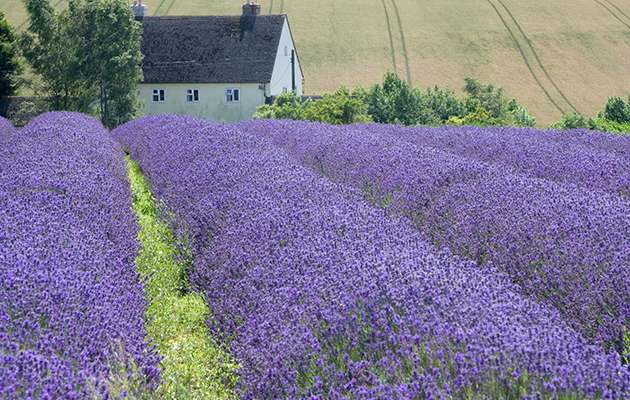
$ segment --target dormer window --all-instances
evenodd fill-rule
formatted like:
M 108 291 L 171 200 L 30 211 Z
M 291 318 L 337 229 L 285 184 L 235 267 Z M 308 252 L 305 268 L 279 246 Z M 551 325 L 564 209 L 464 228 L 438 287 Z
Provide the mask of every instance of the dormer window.
M 229 102 L 239 102 L 240 100 L 240 89 L 234 88 L 236 89 L 226 89 L 226 101 Z

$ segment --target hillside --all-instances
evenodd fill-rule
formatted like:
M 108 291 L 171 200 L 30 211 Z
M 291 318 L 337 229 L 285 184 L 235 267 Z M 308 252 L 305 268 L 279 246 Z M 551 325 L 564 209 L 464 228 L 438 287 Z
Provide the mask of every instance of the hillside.
M 378 82 L 388 68 L 422 89 L 436 84 L 443 88 L 454 88 L 461 96 L 462 78 L 470 75 L 484 82 L 492 82 L 505 88 L 506 95 L 513 97 L 530 110 L 540 126 L 559 120 L 563 112 L 577 111 L 588 116 L 595 116 L 610 96 L 618 94 L 626 98 L 630 92 L 630 3 L 619 0 L 531 0 L 527 2 L 512 0 L 449 0 L 422 2 L 411 0 L 376 0 L 369 2 L 354 0 L 321 0 L 317 2 L 290 0 L 261 0 L 263 13 L 284 13 L 288 15 L 305 77 L 305 91 L 310 94 L 333 90 L 342 83 L 350 87 Z M 229 0 L 145 0 L 150 15 L 238 14 L 243 1 Z M 20 31 L 26 28 L 26 17 L 20 0 L 3 0 L 2 8 L 11 24 Z M 65 3 L 60 0 L 56 3 L 60 8 Z

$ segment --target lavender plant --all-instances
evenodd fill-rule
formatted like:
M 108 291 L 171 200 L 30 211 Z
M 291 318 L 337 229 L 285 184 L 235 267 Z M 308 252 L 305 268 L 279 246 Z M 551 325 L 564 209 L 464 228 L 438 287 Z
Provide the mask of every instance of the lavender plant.
M 0 117 L 0 144 L 3 142 L 7 141 L 16 131 L 15 127 L 12 125 L 10 121 L 3 117 Z
M 114 382 L 125 381 L 131 390 L 149 393 L 159 380 L 158 356 L 147 341 L 143 325 L 146 308 L 142 283 L 135 269 L 137 227 L 132 216 L 123 153 L 99 122 L 82 114 L 61 112 L 45 114 L 34 119 L 0 148 L 0 313 L 0 350 L 2 357 L 0 368 L 0 396 L 4 399 L 29 398 L 53 399 L 108 398 Z
M 508 276 L 490 268 L 480 269 L 426 243 L 421 234 L 404 219 L 395 218 L 361 200 L 362 191 L 329 180 L 296 163 L 289 155 L 260 136 L 276 137 L 272 130 L 290 129 L 278 121 L 252 124 L 254 136 L 232 126 L 218 125 L 188 116 L 149 116 L 126 124 L 111 132 L 140 164 L 156 195 L 173 210 L 191 244 L 194 268 L 190 277 L 193 288 L 203 293 L 212 313 L 207 322 L 212 332 L 229 348 L 241 366 L 238 390 L 244 398 L 614 398 L 630 396 L 629 376 L 617 353 L 606 354 L 601 347 L 589 345 L 560 319 L 556 311 L 523 296 Z M 291 124 L 296 142 L 310 142 L 306 133 L 311 124 Z M 354 165 L 349 157 L 335 159 L 339 165 Z M 337 145 L 333 142 L 320 142 L 319 151 Z M 351 168 L 337 173 L 351 175 L 357 172 Z
M 564 131 L 509 128 L 485 128 L 469 127 L 462 129 L 447 127 L 436 128 L 422 127 L 407 129 L 398 127 L 389 129 L 390 133 L 408 142 L 423 146 L 430 146 L 460 156 L 485 162 L 496 163 L 513 168 L 521 174 L 537 178 L 549 179 L 558 182 L 568 182 L 591 189 L 598 189 L 627 196 L 630 190 L 630 136 L 576 129 Z
M 501 164 L 491 164 L 459 156 L 428 146 L 420 146 L 399 138 L 411 132 L 407 128 L 373 124 L 366 126 L 335 127 L 312 123 L 281 121 L 250 121 L 238 125 L 241 129 L 270 138 L 275 143 L 285 148 L 302 163 L 313 167 L 336 181 L 345 182 L 362 189 L 365 197 L 392 213 L 405 215 L 428 240 L 480 265 L 492 265 L 505 272 L 524 289 L 524 293 L 556 307 L 567 323 L 594 343 L 622 352 L 623 326 L 630 326 L 630 273 L 626 267 L 630 262 L 630 204 L 625 197 L 547 179 L 538 179 Z M 471 127 L 479 137 L 486 131 Z M 599 141 L 597 147 L 606 148 L 605 143 Z M 444 131 L 458 131 L 448 126 Z M 569 142 L 579 139 L 565 139 Z

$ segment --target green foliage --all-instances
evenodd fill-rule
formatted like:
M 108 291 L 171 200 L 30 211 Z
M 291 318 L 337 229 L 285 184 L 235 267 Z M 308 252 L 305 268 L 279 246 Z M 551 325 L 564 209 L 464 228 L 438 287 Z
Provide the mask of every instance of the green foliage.
M 79 111 L 99 117 L 105 126 L 110 129 L 139 115 L 140 102 L 137 96 L 137 84 L 142 80 L 140 44 L 140 23 L 136 22 L 132 9 L 122 0 L 71 0 L 68 8 L 60 13 L 46 0 L 24 0 L 30 24 L 20 41 L 26 59 L 33 69 L 42 79 L 35 92 L 49 99 L 49 110 Z
M 469 77 L 463 78 L 466 83 L 463 89 L 470 96 L 464 100 L 468 113 L 476 114 L 469 119 L 472 121 L 480 121 L 484 124 L 507 126 L 535 127 L 535 121 L 527 110 L 523 107 L 517 104 L 515 99 L 508 100 L 502 93 L 503 90 L 501 86 L 495 87 L 492 83 L 482 84 L 476 79 Z M 479 106 L 485 110 L 489 111 L 494 122 L 490 124 L 490 121 L 482 117 L 483 112 L 479 110 Z
M 510 100 L 503 96 L 501 87 L 496 88 L 491 84 L 481 84 L 478 80 L 468 77 L 464 79 L 466 83 L 464 90 L 469 96 L 462 98 L 457 98 L 453 90 L 440 90 L 437 84 L 434 89 L 428 88 L 425 92 L 421 92 L 416 88 L 412 88 L 396 74 L 388 71 L 384 76 L 382 84 L 375 84 L 368 90 L 361 87 L 356 91 L 357 97 L 365 102 L 369 113 L 376 122 L 411 126 L 418 125 L 469 125 L 534 126 L 535 122 L 530 113 L 513 99 Z
M 563 115 L 560 121 L 549 125 L 549 128 L 562 130 L 569 129 L 588 129 L 597 131 L 630 134 L 630 99 L 627 104 L 618 96 L 608 98 L 603 110 L 598 113 L 598 117 L 594 118 L 583 116 L 575 112 Z
M 82 39 L 77 50 L 78 64 L 82 79 L 86 82 L 83 102 L 87 107 L 95 103 L 98 107 L 98 115 L 105 126 L 110 129 L 139 116 L 140 102 L 138 98 L 139 90 L 137 86 L 143 79 L 141 64 L 143 56 L 140 51 L 141 35 L 141 24 L 135 20 L 134 14 L 127 2 L 120 0 L 70 0 L 69 11 L 73 22 L 71 30 L 73 37 Z
M 138 164 L 128 158 L 128 170 L 133 198 L 133 204 L 141 229 L 139 235 L 141 250 L 136 262 L 137 269 L 146 281 L 145 290 L 149 296 L 147 332 L 154 339 L 159 352 L 163 356 L 161 384 L 153 398 L 174 399 L 231 399 L 235 397 L 233 390 L 237 379 L 235 374 L 236 364 L 230 361 L 231 357 L 212 341 L 206 324 L 209 312 L 202 294 L 189 291 L 188 284 L 190 257 L 185 251 L 186 245 L 179 245 L 167 221 L 173 217 L 162 213 L 163 208 L 155 200 Z M 125 381 L 113 380 L 116 388 L 126 388 Z
M 502 125 L 512 126 L 529 127 L 535 127 L 535 120 L 528 111 L 524 107 L 517 104 L 515 99 L 511 99 L 507 105 L 507 115 Z
M 14 95 L 19 87 L 20 83 L 18 79 L 19 75 L 24 72 L 24 66 L 21 58 L 16 35 L 13 28 L 5 19 L 4 13 L 0 12 L 0 97 Z
M 294 92 L 287 92 L 283 93 L 277 97 L 273 104 L 259 106 L 253 118 L 269 118 L 282 119 L 305 120 L 324 122 L 334 124 L 347 124 L 370 121 L 366 114 L 366 108 L 361 100 L 351 97 L 349 89 L 342 85 L 334 94 L 324 93 L 322 98 L 314 100 L 308 99 L 301 103 L 301 97 Z
M 477 112 L 477 100 L 482 108 L 491 112 L 493 117 L 499 120 L 504 120 L 507 115 L 507 109 L 508 99 L 503 96 L 502 91 L 502 87 L 495 88 L 492 83 L 482 84 L 476 79 L 469 77 L 463 78 L 466 83 L 463 89 L 469 96 L 467 103 L 468 111 Z
M 492 125 L 527 126 L 532 127 L 536 124 L 528 111 L 513 99 L 509 100 L 503 96 L 501 87 L 496 88 L 491 84 L 484 85 L 472 78 L 464 78 L 467 84 L 464 90 L 470 95 L 464 98 L 458 98 L 453 90 L 441 90 L 437 85 L 422 92 L 418 88 L 412 87 L 395 73 L 386 71 L 381 84 L 374 84 L 368 89 L 362 86 L 355 87 L 352 91 L 342 85 L 334 94 L 324 93 L 322 99 L 301 101 L 300 96 L 293 92 L 280 94 L 272 105 L 264 105 L 257 108 L 254 118 L 270 118 L 319 121 L 335 124 L 346 124 L 371 121 L 382 123 L 411 126 L 422 125 L 474 125 L 485 126 Z
M 367 122 L 368 118 L 366 116 L 367 110 L 362 101 L 356 98 L 350 97 L 350 91 L 343 84 L 334 94 L 325 93 L 322 98 L 308 103 L 304 110 L 303 119 L 341 125 L 342 124 L 349 124 L 361 122 Z
M 576 112 L 571 112 L 573 113 L 563 115 L 560 121 L 554 124 L 550 124 L 549 127 L 553 129 L 565 130 L 568 129 L 578 129 L 580 128 L 593 130 L 597 130 L 597 123 L 594 119 L 589 117 L 585 117 L 580 114 Z
M 371 115 L 374 122 L 392 124 L 397 124 L 410 126 L 415 125 L 429 117 L 423 118 L 419 105 L 420 95 L 420 91 L 416 88 L 412 88 L 407 82 L 403 80 L 395 73 L 387 71 L 383 77 L 382 84 L 374 84 L 370 89 L 367 99 L 367 111 Z
M 630 105 L 618 96 L 615 96 L 608 99 L 606 103 L 602 112 L 600 112 L 600 116 L 610 121 L 622 124 L 626 123 L 630 123 Z M 630 103 L 630 97 L 629 100 Z
M 500 125 L 499 119 L 492 116 L 493 114 L 491 110 L 486 110 L 477 99 L 472 99 L 467 102 L 467 108 L 474 110 L 469 112 L 462 118 L 455 116 L 450 117 L 447 123 L 448 125 L 459 126 L 469 126 L 471 125 L 484 127 L 489 126 Z
M 277 96 L 273 104 L 267 104 L 257 107 L 257 110 L 253 117 L 256 119 L 271 119 L 269 118 L 281 119 L 302 120 L 303 109 L 300 96 L 294 91 L 290 92 L 285 92 Z
M 456 97 L 454 90 L 447 89 L 443 91 L 436 85 L 432 91 L 430 87 L 420 95 L 420 108 L 423 110 L 421 114 L 426 116 L 421 123 L 423 125 L 443 125 L 447 123 L 451 117 L 462 117 L 466 115 L 466 108 L 462 101 Z
M 624 134 L 630 134 L 630 122 L 622 123 L 611 121 L 602 117 L 598 117 L 594 119 L 597 124 L 596 130 L 604 132 L 610 132 Z
M 67 110 L 87 112 L 88 110 L 79 107 L 78 99 L 83 90 L 84 83 L 79 77 L 78 59 L 76 54 L 79 41 L 72 37 L 70 30 L 71 24 L 69 13 L 65 11 L 60 13 L 52 6 L 48 0 L 24 0 L 30 23 L 27 31 L 22 34 L 20 40 L 20 45 L 25 58 L 36 74 L 40 75 L 41 81 L 39 86 L 34 88 L 36 93 L 48 99 L 48 108 L 52 111 Z

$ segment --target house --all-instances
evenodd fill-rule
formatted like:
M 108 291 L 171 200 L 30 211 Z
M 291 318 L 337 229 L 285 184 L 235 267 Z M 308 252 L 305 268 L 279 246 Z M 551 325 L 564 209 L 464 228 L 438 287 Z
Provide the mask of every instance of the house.
M 225 16 L 147 16 L 147 6 L 141 4 L 132 6 L 138 20 L 142 22 L 142 38 L 141 51 L 144 56 L 142 67 L 144 79 L 140 86 L 140 97 L 145 104 L 144 115 L 170 113 L 199 116 L 217 122 L 231 122 L 250 119 L 258 107 L 274 96 L 286 91 L 296 90 L 298 94 L 302 94 L 303 76 L 286 14 L 261 16 L 259 4 L 252 3 L 248 0 L 241 15 Z

